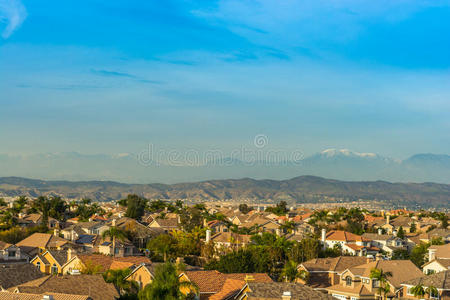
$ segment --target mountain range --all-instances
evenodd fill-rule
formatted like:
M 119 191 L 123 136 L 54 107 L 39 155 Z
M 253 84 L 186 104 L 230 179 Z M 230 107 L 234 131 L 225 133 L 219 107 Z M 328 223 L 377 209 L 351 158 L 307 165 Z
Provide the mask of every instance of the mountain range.
M 450 155 L 424 154 L 418 154 L 404 160 L 395 159 L 372 153 L 360 153 L 344 149 L 329 149 L 295 161 L 286 159 L 277 161 L 263 160 L 250 161 L 235 157 L 229 157 L 207 160 L 203 163 L 191 164 L 181 162 L 171 163 L 147 160 L 139 155 L 126 153 L 115 155 L 89 155 L 72 152 L 68 153 L 21 155 L 0 155 L 0 176 L 14 176 L 39 179 L 81 181 L 91 180 L 114 181 L 129 183 L 143 183 L 155 182 L 170 183 L 200 181 L 211 179 L 234 179 L 246 177 L 258 179 L 268 179 L 281 180 L 303 175 L 319 176 L 334 179 L 356 181 L 365 180 L 370 181 L 383 180 L 391 182 L 425 182 L 450 183 Z
M 365 200 L 381 202 L 391 207 L 395 205 L 414 207 L 420 207 L 449 208 L 450 200 L 450 185 L 446 184 L 426 183 L 391 183 L 383 181 L 367 181 L 361 182 L 341 181 L 312 176 L 301 176 L 286 180 L 257 180 L 248 178 L 223 180 L 213 180 L 198 182 L 171 184 L 126 184 L 108 181 L 88 181 L 80 182 L 58 181 L 47 181 L 14 177 L 6 177 L 0 178 L 0 197 L 12 197 L 22 195 L 33 197 L 41 195 L 57 195 L 67 199 L 79 199 L 85 197 L 101 201 L 116 200 L 126 197 L 129 193 L 134 193 L 144 196 L 149 199 L 165 199 L 169 200 L 184 199 L 203 201 L 231 200 L 240 202 L 244 201 L 268 203 L 284 200 L 290 203 L 308 203 Z

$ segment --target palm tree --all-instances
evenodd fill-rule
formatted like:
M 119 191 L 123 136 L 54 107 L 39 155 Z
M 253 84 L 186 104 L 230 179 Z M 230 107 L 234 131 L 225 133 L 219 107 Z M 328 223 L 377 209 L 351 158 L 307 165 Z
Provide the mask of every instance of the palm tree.
M 193 283 L 188 281 L 184 281 L 180 282 L 179 277 L 177 273 L 175 265 L 171 263 L 167 262 L 163 264 L 158 266 L 157 266 L 155 271 L 155 275 L 152 282 L 139 292 L 138 296 L 139 300 L 174 300 L 183 299 L 189 294 L 193 293 L 198 293 L 198 287 Z
M 125 278 L 131 273 L 131 269 L 120 269 L 116 270 L 109 270 L 103 275 L 106 282 L 111 283 L 113 283 L 122 295 L 125 294 L 133 294 L 137 293 L 139 286 L 138 288 L 137 282 L 133 281 L 126 280 Z
M 426 293 L 425 288 L 424 289 L 423 285 L 420 284 L 411 288 L 411 292 L 414 296 L 418 298 L 422 298 Z
M 114 226 L 112 226 L 102 234 L 103 239 L 104 238 L 109 237 L 112 239 L 113 252 L 113 256 L 115 256 L 116 252 L 115 253 L 116 245 L 116 239 L 120 239 L 118 240 L 123 241 L 125 240 L 127 236 L 125 232 L 121 228 Z
M 425 289 L 426 294 L 428 294 L 431 298 L 432 294 L 434 296 L 438 295 L 438 293 L 439 293 L 437 288 L 433 286 L 430 286 Z
M 373 268 L 370 272 L 370 278 L 376 281 L 378 281 L 379 285 L 378 290 L 380 296 L 380 298 L 382 294 L 383 299 L 385 299 L 390 290 L 390 286 L 387 279 L 388 277 L 392 277 L 392 273 L 390 272 L 385 272 L 381 269 Z
M 301 279 L 305 282 L 307 282 L 309 278 L 309 274 L 307 271 L 303 270 L 298 270 L 298 268 L 297 264 L 293 261 L 287 261 L 283 268 L 283 269 L 281 274 L 284 279 L 289 282 L 293 282 L 297 279 Z

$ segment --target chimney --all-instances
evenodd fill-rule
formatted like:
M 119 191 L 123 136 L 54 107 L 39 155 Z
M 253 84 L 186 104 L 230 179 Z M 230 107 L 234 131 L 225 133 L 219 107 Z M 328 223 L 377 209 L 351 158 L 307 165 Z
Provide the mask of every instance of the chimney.
M 67 251 L 67 261 L 70 261 L 72 259 L 73 255 L 73 249 L 69 248 Z
M 381 253 L 377 253 L 375 259 L 375 261 L 379 261 L 382 260 L 382 254 Z
M 54 235 L 55 237 L 59 237 L 59 229 L 54 229 Z
M 54 299 L 52 295 L 43 295 L 43 296 L 42 300 L 53 300 Z
M 428 252 L 428 261 L 430 262 L 434 260 L 435 259 L 436 249 L 430 249 L 429 247 Z
M 112 226 L 115 227 L 116 225 L 116 219 L 113 219 L 112 222 Z
M 181 224 L 181 219 L 179 214 L 177 214 L 177 223 L 180 224 Z
M 276 230 L 276 234 L 277 236 L 281 236 L 281 231 L 278 227 Z
M 397 236 L 397 230 L 393 230 L 392 234 L 394 235 L 392 236 Z
M 387 215 L 386 218 L 386 224 L 390 224 L 390 215 Z
M 206 231 L 206 243 L 209 243 L 211 239 L 211 230 L 209 229 L 207 230 Z
M 378 228 L 378 235 L 382 235 L 382 228 Z
M 282 300 L 291 300 L 291 296 L 292 296 L 290 291 L 287 291 L 283 292 L 281 299 L 282 297 Z
M 324 227 L 321 231 L 321 239 L 322 243 L 325 243 L 326 237 L 326 230 Z

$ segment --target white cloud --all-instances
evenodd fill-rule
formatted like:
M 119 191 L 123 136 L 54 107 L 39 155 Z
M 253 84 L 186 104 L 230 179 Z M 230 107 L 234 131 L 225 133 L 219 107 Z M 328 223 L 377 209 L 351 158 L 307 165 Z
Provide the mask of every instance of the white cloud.
M 0 23 L 5 23 L 6 25 L 1 33 L 2 38 L 6 39 L 11 36 L 12 33 L 23 23 L 27 16 L 26 10 L 24 6 L 20 0 L 0 0 Z

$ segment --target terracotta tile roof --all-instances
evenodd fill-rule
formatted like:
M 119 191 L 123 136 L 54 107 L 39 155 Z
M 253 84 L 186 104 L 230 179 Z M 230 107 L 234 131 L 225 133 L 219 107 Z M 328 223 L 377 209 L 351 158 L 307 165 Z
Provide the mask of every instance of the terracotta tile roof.
M 225 283 L 223 285 L 222 289 L 217 293 L 211 296 L 208 300 L 219 300 L 226 299 L 236 294 L 245 286 L 246 282 L 242 280 L 230 279 L 226 279 Z
M 102 270 L 105 271 L 109 270 L 112 267 L 116 267 L 120 265 L 118 263 L 127 263 L 133 265 L 138 265 L 142 263 L 151 263 L 150 259 L 144 256 L 138 256 L 120 257 L 122 258 L 109 256 L 98 254 L 92 254 L 88 255 L 78 255 L 78 258 L 85 264 L 89 262 L 94 265 L 98 265 L 102 266 Z M 119 266 L 123 266 L 126 264 L 122 264 Z M 115 264 L 113 266 L 113 263 L 117 263 Z
M 291 292 L 291 300 L 302 300 L 306 299 L 311 300 L 320 300 L 325 299 L 330 300 L 335 299 L 330 295 L 326 294 L 316 291 L 312 288 L 308 286 L 304 285 L 300 283 L 286 283 L 282 282 L 262 283 L 249 282 L 247 285 L 250 290 L 247 294 L 249 300 L 256 299 L 261 300 L 268 299 L 266 300 L 282 299 L 283 292 Z
M 197 284 L 201 293 L 217 293 L 222 290 L 223 285 L 227 279 L 231 279 L 243 281 L 247 278 L 251 278 L 252 282 L 273 282 L 271 278 L 267 274 L 263 273 L 239 273 L 225 274 L 215 270 L 209 271 L 186 271 L 184 272 L 191 282 L 193 282 Z
M 26 284 L 12 288 L 20 292 L 41 294 L 50 292 L 80 295 L 88 295 L 94 300 L 111 300 L 119 297 L 119 295 L 113 284 L 106 283 L 101 275 L 66 275 L 62 276 L 46 276 L 46 280 L 40 280 L 29 282 Z
M 441 272 L 430 275 L 423 275 L 420 277 L 403 282 L 402 281 L 402 285 L 407 285 L 416 286 L 420 284 L 424 286 L 424 287 L 428 287 L 433 286 L 438 289 L 450 290 L 450 270 L 449 270 Z
M 345 231 L 335 230 L 337 231 L 331 231 L 326 234 L 326 240 L 344 241 L 347 242 L 365 241 L 369 241 L 366 239 L 365 239 L 361 236 Z
M 19 285 L 31 280 L 36 280 L 34 279 L 42 278 L 45 274 L 41 273 L 35 266 L 29 263 L 24 264 L 18 264 L 0 265 L 0 287 L 7 289 L 13 286 Z
M 51 295 L 53 299 L 54 300 L 86 300 L 90 299 L 89 296 L 85 295 L 75 295 L 71 294 L 53 293 L 36 294 L 22 293 L 12 293 L 7 291 L 4 291 L 0 292 L 0 300 L 42 300 L 45 294 L 46 295 Z

